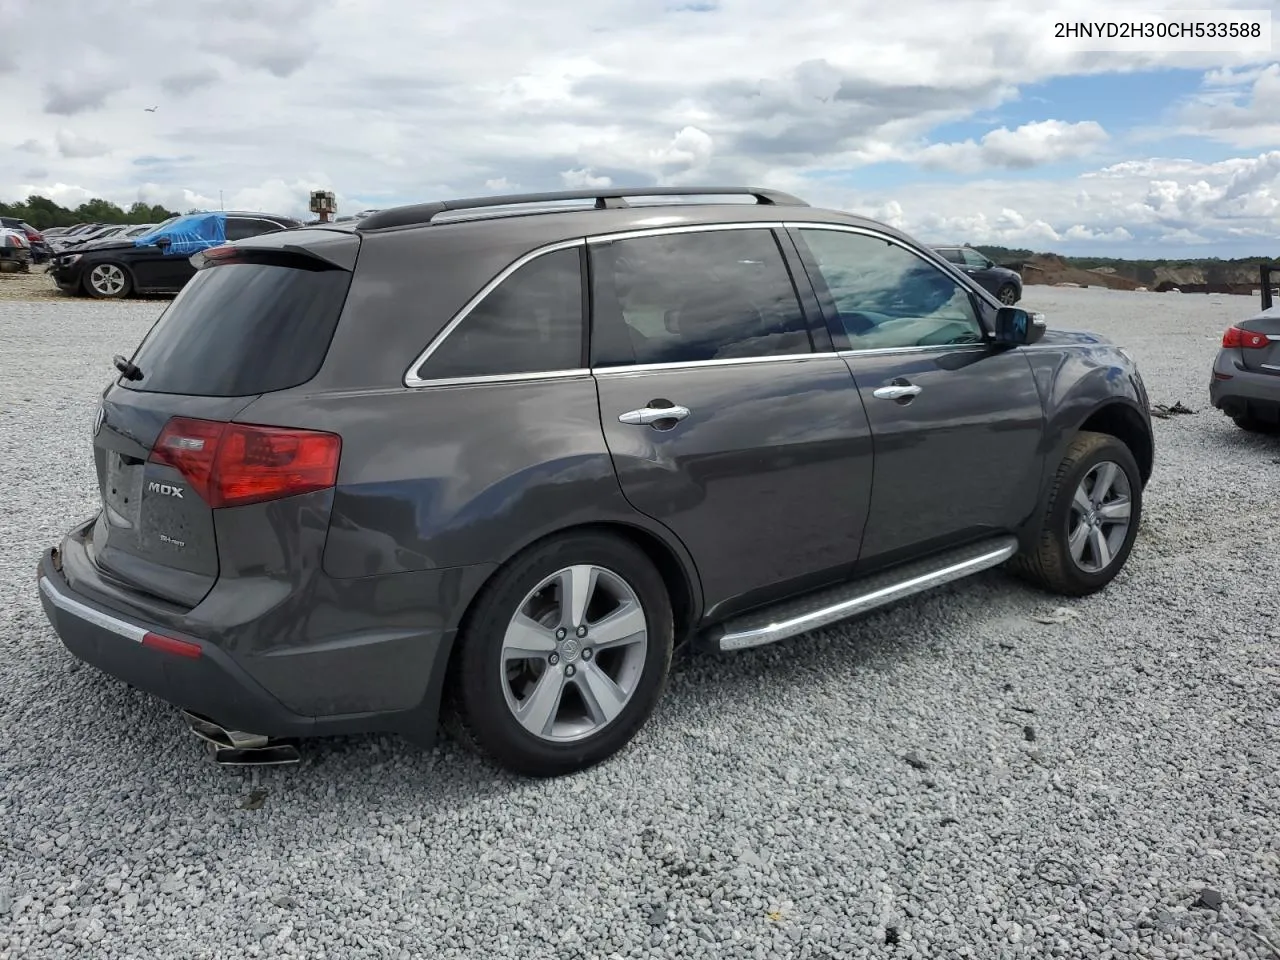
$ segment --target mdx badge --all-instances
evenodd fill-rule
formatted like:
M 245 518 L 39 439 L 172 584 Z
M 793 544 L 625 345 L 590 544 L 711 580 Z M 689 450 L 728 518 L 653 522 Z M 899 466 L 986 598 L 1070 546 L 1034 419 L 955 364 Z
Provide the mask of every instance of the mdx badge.
M 154 493 L 179 498 L 183 498 L 183 488 L 174 485 L 156 482 L 157 481 L 149 481 L 147 485 L 147 492 Z

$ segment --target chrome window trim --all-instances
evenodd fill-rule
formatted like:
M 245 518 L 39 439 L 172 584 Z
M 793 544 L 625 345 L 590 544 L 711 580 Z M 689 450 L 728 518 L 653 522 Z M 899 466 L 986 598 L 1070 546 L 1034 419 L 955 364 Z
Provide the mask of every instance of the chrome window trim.
M 585 239 L 589 246 L 594 246 L 624 240 L 670 235 L 737 230 L 783 229 L 782 221 L 751 221 L 741 222 L 735 221 L 723 223 L 706 223 L 657 226 L 618 232 L 593 235 Z
M 417 372 L 447 338 L 479 305 L 491 293 L 520 268 L 542 256 L 563 250 L 583 247 L 586 242 L 585 238 L 576 238 L 541 246 L 519 257 L 496 275 L 455 314 L 408 367 L 403 378 L 404 387 L 413 388 L 467 382 L 504 382 L 509 380 L 545 378 L 555 378 L 566 371 L 532 372 L 470 377 L 425 379 L 417 376 Z M 583 316 L 583 324 L 589 323 L 589 317 Z
M 868 356 L 885 356 L 903 354 L 917 354 L 937 352 L 947 353 L 962 352 L 984 352 L 990 349 L 989 343 L 981 343 L 951 344 L 941 344 L 894 347 L 871 348 L 860 350 L 853 349 L 838 351 L 838 355 L 845 359 L 853 359 Z
M 839 357 L 843 359 L 867 356 L 972 350 L 989 346 L 995 337 L 977 318 L 985 338 L 982 343 L 972 344 L 889 347 L 698 361 L 642 364 L 450 378 L 423 379 L 414 375 L 445 340 L 488 295 L 520 268 L 537 258 L 560 250 L 593 246 L 623 240 L 660 236 L 736 230 L 795 230 L 818 229 L 866 236 L 895 245 L 938 270 L 938 264 L 897 238 L 870 228 L 817 221 L 742 221 L 670 225 L 599 234 L 547 244 L 522 255 L 501 271 L 450 320 L 408 367 L 403 379 L 404 387 L 415 388 L 507 383 L 524 381 L 573 379 L 584 376 L 615 377 L 629 374 L 757 363 L 788 362 Z M 964 289 L 981 297 L 995 307 L 997 302 L 959 270 L 941 271 Z
M 753 364 L 804 362 L 819 359 L 836 359 L 840 356 L 835 352 L 812 352 L 800 354 L 792 354 L 737 358 L 725 358 L 708 360 L 638 364 L 629 364 L 605 367 L 594 367 L 589 371 L 593 376 L 608 378 L 632 374 L 661 372 L 724 366 L 726 367 Z
M 440 378 L 413 384 L 414 388 L 427 388 L 493 384 L 502 384 L 548 380 L 565 380 L 589 377 L 593 371 L 586 368 L 547 371 L 537 371 L 514 374 L 481 375 L 464 377 Z

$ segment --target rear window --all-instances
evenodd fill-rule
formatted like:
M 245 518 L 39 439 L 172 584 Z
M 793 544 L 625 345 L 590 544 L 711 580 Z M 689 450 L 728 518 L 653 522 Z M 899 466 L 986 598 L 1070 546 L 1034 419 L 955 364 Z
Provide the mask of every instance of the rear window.
M 232 263 L 203 268 L 190 280 L 141 343 L 132 361 L 142 372 L 141 380 L 121 380 L 121 386 L 147 392 L 224 397 L 253 395 L 287 389 L 314 378 L 327 354 L 352 276 L 344 270 L 305 268 L 258 263 Z

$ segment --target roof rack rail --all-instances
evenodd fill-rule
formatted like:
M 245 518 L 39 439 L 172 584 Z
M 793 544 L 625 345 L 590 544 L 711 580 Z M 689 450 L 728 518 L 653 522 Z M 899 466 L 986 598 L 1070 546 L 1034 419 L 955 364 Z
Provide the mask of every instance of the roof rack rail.
M 397 227 L 430 224 L 437 215 L 450 211 L 584 200 L 593 201 L 595 209 L 622 208 L 629 206 L 625 198 L 663 197 L 751 196 L 761 205 L 808 206 L 807 202 L 788 194 L 770 189 L 750 187 L 639 187 L 632 188 L 581 190 L 480 197 L 414 204 L 377 211 L 362 219 L 359 224 L 360 230 L 373 230 Z M 539 209 L 538 213 L 551 212 Z

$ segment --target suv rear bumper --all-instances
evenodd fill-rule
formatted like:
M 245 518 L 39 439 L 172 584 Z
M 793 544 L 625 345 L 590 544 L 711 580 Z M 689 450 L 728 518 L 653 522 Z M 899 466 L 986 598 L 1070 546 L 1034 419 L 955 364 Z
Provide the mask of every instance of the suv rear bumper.
M 225 653 L 211 644 L 114 612 L 75 593 L 57 567 L 54 550 L 46 551 L 40 563 L 38 582 L 41 602 L 46 615 L 65 647 L 77 658 L 125 682 L 180 707 L 210 717 L 226 727 L 277 737 L 315 735 L 317 720 L 291 713 Z M 142 645 L 148 631 L 197 646 L 199 657 L 176 655 Z
M 136 609 L 125 611 L 99 597 L 92 578 L 85 575 L 94 565 L 84 551 L 92 521 L 69 532 L 59 548 L 46 550 L 38 566 L 38 591 L 46 616 L 65 647 L 79 659 L 116 678 L 187 711 L 206 717 L 223 727 L 274 738 L 398 732 L 423 745 L 434 742 L 444 679 L 454 635 L 453 629 L 394 634 L 386 642 L 334 642 L 332 638 L 281 657 L 250 656 L 250 661 L 266 670 L 262 679 L 227 649 L 161 615 L 151 618 Z M 340 702 L 360 711 L 309 715 L 280 699 L 291 695 L 273 690 L 284 676 L 292 692 L 329 690 L 324 702 Z M 186 645 L 180 652 L 164 649 L 164 638 Z M 82 579 L 94 595 L 72 585 Z M 149 633 L 161 638 L 158 645 L 144 639 Z M 387 681 L 398 675 L 398 685 Z M 395 693 L 395 704 L 386 698 Z
M 1280 374 L 1264 373 L 1247 370 L 1235 363 L 1226 350 L 1220 352 L 1215 362 L 1209 391 L 1212 406 L 1233 417 L 1251 417 L 1280 424 Z

